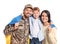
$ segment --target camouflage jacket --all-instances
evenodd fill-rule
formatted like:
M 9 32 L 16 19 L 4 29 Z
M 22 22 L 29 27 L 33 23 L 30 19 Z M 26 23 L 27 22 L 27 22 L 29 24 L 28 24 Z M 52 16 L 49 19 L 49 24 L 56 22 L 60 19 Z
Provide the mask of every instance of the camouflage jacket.
M 11 34 L 12 35 L 11 38 L 11 44 L 28 44 L 28 39 L 27 41 L 29 34 L 29 19 L 25 19 L 23 17 L 19 23 L 18 29 L 14 30 L 13 26 L 9 25 L 6 26 L 4 30 L 4 34 L 7 35 Z

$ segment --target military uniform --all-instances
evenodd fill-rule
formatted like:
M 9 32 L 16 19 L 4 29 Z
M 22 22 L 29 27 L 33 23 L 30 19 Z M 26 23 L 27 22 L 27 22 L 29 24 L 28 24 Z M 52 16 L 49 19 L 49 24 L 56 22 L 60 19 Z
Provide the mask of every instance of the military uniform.
M 9 44 L 28 44 L 28 40 L 29 32 L 29 19 L 25 19 L 23 17 L 19 23 L 18 29 L 14 30 L 14 27 L 10 25 L 7 25 L 5 28 L 4 33 L 5 35 L 9 35 L 10 33 L 11 37 L 11 43 Z

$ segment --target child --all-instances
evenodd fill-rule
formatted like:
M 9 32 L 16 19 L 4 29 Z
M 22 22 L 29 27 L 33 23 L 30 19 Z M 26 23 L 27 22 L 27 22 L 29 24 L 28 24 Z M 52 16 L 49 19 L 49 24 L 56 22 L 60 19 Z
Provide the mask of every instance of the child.
M 42 40 L 44 39 L 44 36 L 42 31 L 43 27 L 41 22 L 39 18 L 40 14 L 40 9 L 38 7 L 34 7 L 33 10 L 33 15 L 34 16 L 30 17 L 29 21 L 30 19 L 30 40 L 31 38 L 30 42 L 31 40 L 30 44 L 42 44 Z

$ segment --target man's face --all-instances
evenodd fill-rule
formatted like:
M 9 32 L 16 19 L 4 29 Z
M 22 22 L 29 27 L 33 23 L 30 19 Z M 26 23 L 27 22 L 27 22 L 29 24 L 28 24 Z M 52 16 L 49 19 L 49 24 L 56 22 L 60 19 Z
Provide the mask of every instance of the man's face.
M 24 11 L 24 16 L 26 17 L 30 17 L 31 16 L 33 12 L 31 8 L 26 8 Z
M 33 17 L 36 19 L 39 17 L 40 13 L 38 10 L 34 10 L 36 11 L 33 11 Z

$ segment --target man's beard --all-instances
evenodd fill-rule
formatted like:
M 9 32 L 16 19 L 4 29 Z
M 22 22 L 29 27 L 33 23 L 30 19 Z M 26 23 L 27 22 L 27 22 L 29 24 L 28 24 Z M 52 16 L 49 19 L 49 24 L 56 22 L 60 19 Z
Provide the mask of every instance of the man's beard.
M 23 16 L 26 18 L 29 18 L 31 16 L 28 14 Z
M 25 15 L 23 15 L 27 18 L 28 18 L 32 15 L 28 13 Z

